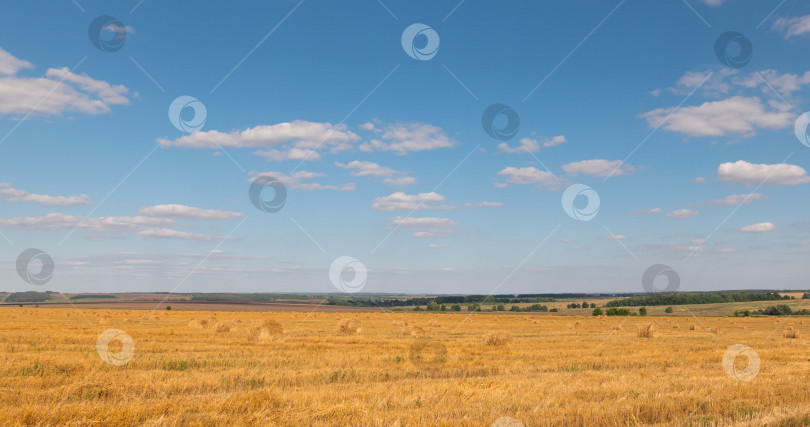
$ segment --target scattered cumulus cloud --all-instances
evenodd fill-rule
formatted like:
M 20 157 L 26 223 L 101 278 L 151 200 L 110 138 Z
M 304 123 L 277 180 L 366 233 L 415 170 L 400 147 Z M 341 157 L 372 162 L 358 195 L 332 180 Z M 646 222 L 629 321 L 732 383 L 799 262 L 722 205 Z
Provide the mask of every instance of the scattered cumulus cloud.
M 453 229 L 460 224 L 448 218 L 424 217 L 419 218 L 409 217 L 397 217 L 390 219 L 396 227 L 400 227 L 413 229 L 412 236 L 420 238 L 443 237 L 448 237 L 453 235 Z
M 777 230 L 777 227 L 773 223 L 769 222 L 760 223 L 744 226 L 739 229 L 740 232 L 749 233 L 753 233 L 772 232 Z
M 785 17 L 777 19 L 773 24 L 772 28 L 783 32 L 786 39 L 802 35 L 810 32 L 810 14 L 798 17 Z
M 534 185 L 538 187 L 546 187 L 549 189 L 556 189 L 562 186 L 566 180 L 555 175 L 551 172 L 541 171 L 534 167 L 506 167 L 497 174 L 506 178 L 505 182 L 496 183 L 496 187 L 502 188 L 508 186 L 508 184 L 523 185 Z
M 204 241 L 223 241 L 231 238 L 224 236 L 211 236 L 202 234 L 185 232 L 169 229 L 150 228 L 145 230 L 139 231 L 139 235 L 152 238 L 169 239 L 191 240 Z
M 770 102 L 767 107 L 759 97 L 751 97 L 736 96 L 723 100 L 706 102 L 698 106 L 659 108 L 638 116 L 646 119 L 650 128 L 662 126 L 664 129 L 694 137 L 717 137 L 731 135 L 740 136 L 745 138 L 755 136 L 758 129 L 781 129 L 793 126 L 795 114 L 789 111 L 787 107 L 777 102 Z
M 747 205 L 754 202 L 756 200 L 764 199 L 768 199 L 771 197 L 765 194 L 757 193 L 753 193 L 749 194 L 744 194 L 730 195 L 723 198 L 709 201 L 705 204 L 710 205 L 736 205 L 743 204 Z
M 686 219 L 700 214 L 700 212 L 698 211 L 687 209 L 679 209 L 673 211 L 666 214 L 667 217 L 677 219 Z
M 163 217 L 184 219 L 197 220 L 225 220 L 241 218 L 244 216 L 242 213 L 219 210 L 209 210 L 177 204 L 170 204 L 168 205 L 158 205 L 146 207 L 142 207 L 139 211 L 139 215 L 151 217 Z
M 84 205 L 88 205 L 92 204 L 88 195 L 54 196 L 31 193 L 14 188 L 11 184 L 4 182 L 0 182 L 0 196 L 5 197 L 7 201 L 14 202 L 30 202 L 44 205 L 59 206 Z
M 428 124 L 417 123 L 389 124 L 384 129 L 376 129 L 378 137 L 361 144 L 358 148 L 363 152 L 382 151 L 391 151 L 399 155 L 403 155 L 409 152 L 413 152 L 453 147 L 459 144 L 457 141 L 447 136 L 440 127 Z
M 768 185 L 781 185 L 788 186 L 804 184 L 810 182 L 810 177 L 808 177 L 806 170 L 797 165 L 787 164 L 755 164 L 741 160 L 734 162 L 729 162 L 719 165 L 717 172 L 717 180 L 742 183 L 750 186 L 763 184 Z
M 637 170 L 636 166 L 626 164 L 620 160 L 611 161 L 603 159 L 594 159 L 592 160 L 586 160 L 570 163 L 562 166 L 563 171 L 572 176 L 577 176 L 581 174 L 599 177 L 616 176 L 629 175 Z
M 346 163 L 335 162 L 335 165 L 343 169 L 352 169 L 351 176 L 370 176 L 382 178 L 384 183 L 393 186 L 407 186 L 416 183 L 417 179 L 408 175 L 408 173 L 400 171 L 387 167 L 382 166 L 376 163 L 368 161 L 355 161 L 357 160 Z
M 112 85 L 104 81 L 94 79 L 85 74 L 75 74 L 66 67 L 47 69 L 43 77 L 25 77 L 17 75 L 20 70 L 34 68 L 30 62 L 15 57 L 0 47 L 0 114 L 27 114 L 31 112 L 40 115 L 59 115 L 65 112 L 76 112 L 90 114 L 110 113 L 112 105 L 130 105 L 129 89 L 122 85 Z
M 434 192 L 410 195 L 403 192 L 396 192 L 388 196 L 380 197 L 375 199 L 372 205 L 372 209 L 386 212 L 389 211 L 405 211 L 428 210 L 450 210 L 457 208 L 453 206 L 438 204 L 446 201 L 444 196 Z
M 651 208 L 653 209 L 643 210 L 638 210 L 631 213 L 633 214 L 644 214 L 648 215 L 661 213 L 663 209 L 659 208 Z
M 516 147 L 511 147 L 508 143 L 504 142 L 500 143 L 498 147 L 501 151 L 512 154 L 527 153 L 534 153 L 540 151 L 541 146 L 547 148 L 556 146 L 566 142 L 566 138 L 563 134 L 549 138 L 545 138 L 541 141 L 528 137 L 520 139 Z
M 311 180 L 326 177 L 326 174 L 307 171 L 296 171 L 289 175 L 279 172 L 268 171 L 257 174 L 256 177 L 262 176 L 266 176 L 274 178 L 283 183 L 287 188 L 306 191 L 325 190 L 354 191 L 356 187 L 354 183 L 347 183 L 339 186 L 335 185 L 329 185 L 313 182 L 304 182 Z

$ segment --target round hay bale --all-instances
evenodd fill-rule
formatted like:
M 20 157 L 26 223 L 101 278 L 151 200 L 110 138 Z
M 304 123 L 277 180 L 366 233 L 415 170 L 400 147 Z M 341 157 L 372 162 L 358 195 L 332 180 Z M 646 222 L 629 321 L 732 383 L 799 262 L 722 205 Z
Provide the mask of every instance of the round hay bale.
M 418 338 L 424 336 L 424 329 L 420 327 L 416 326 L 415 326 L 411 328 L 410 332 L 410 336 Z
M 511 333 L 507 331 L 490 331 L 484 335 L 483 340 L 485 345 L 494 346 L 503 346 L 512 343 L 514 339 Z
M 428 324 L 432 327 L 441 327 L 441 323 L 436 320 L 433 320 Z
M 230 322 L 220 322 L 216 324 L 214 330 L 218 333 L 228 333 L 232 331 L 233 327 L 232 323 Z
M 654 338 L 656 335 L 657 327 L 654 322 L 650 324 L 639 326 L 637 333 L 637 337 L 646 338 Z
M 360 330 L 360 323 L 358 319 L 350 318 L 348 319 L 344 319 L 339 322 L 338 327 L 338 333 L 345 335 L 350 335 L 357 334 Z
M 192 320 L 188 322 L 188 326 L 194 329 L 204 329 L 208 327 L 208 321 L 204 319 L 192 319 Z
M 265 320 L 260 323 L 248 329 L 248 337 L 250 341 L 259 343 L 264 342 L 270 342 L 283 337 L 283 328 L 278 322 L 271 320 Z

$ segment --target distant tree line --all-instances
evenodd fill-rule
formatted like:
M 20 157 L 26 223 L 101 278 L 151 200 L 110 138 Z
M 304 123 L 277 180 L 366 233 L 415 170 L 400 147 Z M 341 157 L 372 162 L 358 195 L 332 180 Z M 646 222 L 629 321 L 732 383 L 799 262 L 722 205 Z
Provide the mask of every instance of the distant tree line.
M 118 298 L 114 295 L 104 294 L 82 294 L 80 295 L 76 295 L 69 298 L 70 300 L 93 299 L 111 299 Z
M 28 302 L 43 302 L 49 300 L 51 297 L 52 291 L 39 292 L 33 291 L 28 291 L 24 292 L 19 292 L 11 293 L 5 300 L 5 302 L 13 302 L 17 303 Z
M 554 302 L 555 298 L 550 297 L 543 294 L 519 294 L 515 295 L 492 295 L 440 296 L 429 298 L 425 297 L 407 298 L 347 298 L 331 297 L 327 298 L 328 303 L 333 305 L 367 307 L 425 306 L 432 301 L 437 304 L 503 304 Z
M 311 295 L 279 294 L 257 293 L 190 293 L 192 301 L 226 301 L 249 302 L 267 302 L 279 300 L 308 300 L 314 297 Z
M 789 300 L 794 298 L 787 296 L 782 296 L 776 292 L 712 292 L 710 293 L 684 293 L 662 294 L 640 296 L 625 298 L 610 301 L 605 305 L 608 307 L 637 306 L 682 305 L 689 304 L 700 304 L 723 303 L 756 301 Z
M 774 316 L 791 315 L 810 315 L 810 310 L 806 309 L 796 310 L 791 309 L 788 305 L 780 304 L 781 305 L 772 306 L 759 310 L 753 312 L 754 314 L 758 314 Z M 742 316 L 747 317 L 744 312 Z M 744 311 L 748 313 L 748 310 Z M 734 313 L 737 315 L 737 312 Z

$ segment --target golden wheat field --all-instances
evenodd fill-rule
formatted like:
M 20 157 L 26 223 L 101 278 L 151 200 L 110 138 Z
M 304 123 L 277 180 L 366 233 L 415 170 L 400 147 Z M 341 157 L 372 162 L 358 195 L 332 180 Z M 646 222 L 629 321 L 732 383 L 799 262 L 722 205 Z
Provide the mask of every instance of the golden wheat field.
M 810 352 L 806 340 L 810 325 L 798 319 L 654 317 L 623 318 L 479 314 L 375 313 L 296 313 L 88 310 L 5 307 L 0 312 L 0 353 L 0 385 L 3 425 L 29 425 L 475 425 L 805 425 L 810 422 Z M 728 373 L 722 362 L 727 349 L 741 343 L 759 356 L 759 366 L 748 366 L 748 356 L 737 357 Z

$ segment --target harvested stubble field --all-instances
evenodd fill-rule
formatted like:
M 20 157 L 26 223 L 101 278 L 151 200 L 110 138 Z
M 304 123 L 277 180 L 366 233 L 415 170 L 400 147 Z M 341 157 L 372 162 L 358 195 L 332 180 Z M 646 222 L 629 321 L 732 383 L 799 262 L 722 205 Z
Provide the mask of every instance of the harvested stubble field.
M 396 313 L 288 313 L 94 310 L 4 308 L 0 312 L 0 349 L 4 363 L 0 366 L 3 424 L 22 425 L 488 425 L 506 416 L 528 425 L 801 425 L 810 422 L 810 354 L 806 339 L 810 326 L 797 319 L 751 319 L 670 317 L 605 318 L 521 315 Z M 747 382 L 732 378 L 721 364 L 725 351 L 734 344 L 746 344 L 758 354 L 762 364 L 756 377 Z M 104 363 L 96 348 L 98 335 L 113 327 L 129 334 L 135 347 L 127 364 Z M 782 333 L 789 323 L 802 334 L 793 340 Z M 122 342 L 112 340 L 107 353 L 114 356 L 122 350 Z M 650 339 L 637 332 L 655 322 L 654 333 Z M 747 358 L 737 357 L 738 369 L 745 369 Z M 264 339 L 256 339 L 256 328 L 265 328 Z M 414 327 L 424 330 L 420 338 L 410 334 Z

